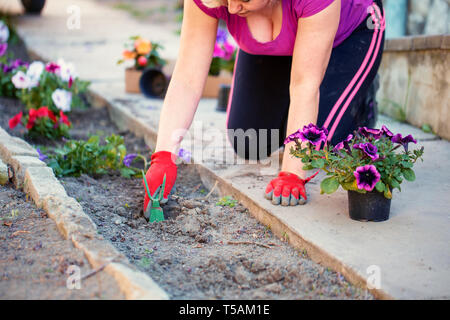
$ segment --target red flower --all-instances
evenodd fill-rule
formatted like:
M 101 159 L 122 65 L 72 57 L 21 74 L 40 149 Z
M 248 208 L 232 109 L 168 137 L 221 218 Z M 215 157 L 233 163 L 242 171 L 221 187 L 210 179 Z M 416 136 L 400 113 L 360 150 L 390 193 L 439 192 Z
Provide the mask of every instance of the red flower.
M 29 112 L 29 117 L 28 122 L 26 126 L 26 127 L 29 131 L 33 127 L 38 116 L 38 111 L 35 109 L 30 109 Z
M 69 121 L 67 116 L 65 115 L 64 114 L 62 110 L 60 110 L 60 121 L 61 121 L 65 124 L 69 126 L 71 126 L 71 122 Z
M 71 76 L 70 77 L 68 83 L 68 88 L 71 89 L 73 82 L 73 80 Z
M 21 112 L 19 113 L 9 120 L 9 127 L 10 129 L 14 129 L 20 122 L 23 115 L 23 112 Z
M 57 122 L 57 121 L 56 117 L 52 111 L 47 108 L 49 107 L 43 106 L 37 110 L 37 117 L 39 118 L 46 117 L 50 118 L 53 122 Z

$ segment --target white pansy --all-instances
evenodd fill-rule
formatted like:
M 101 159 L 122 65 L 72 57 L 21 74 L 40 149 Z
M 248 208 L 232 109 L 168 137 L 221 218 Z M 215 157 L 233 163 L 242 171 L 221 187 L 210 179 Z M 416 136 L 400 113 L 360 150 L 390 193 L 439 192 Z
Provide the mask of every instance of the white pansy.
M 6 43 L 8 41 L 10 33 L 9 34 L 9 30 L 7 26 L 4 22 L 0 20 L 0 43 Z
M 16 89 L 26 89 L 30 87 L 30 83 L 31 81 L 29 77 L 23 72 L 22 71 L 18 71 L 11 79 Z
M 56 72 L 60 77 L 62 80 L 68 82 L 71 77 L 73 81 L 77 76 L 77 74 L 74 66 L 73 63 L 69 63 L 65 62 L 61 57 L 60 59 L 58 59 L 57 63 L 60 67 Z
M 68 112 L 71 110 L 72 94 L 71 92 L 61 89 L 56 89 L 52 94 L 52 99 L 58 109 L 62 110 L 64 112 Z
M 45 65 L 40 61 L 34 61 L 34 62 L 30 64 L 27 70 L 27 75 L 30 79 L 31 80 L 30 85 L 30 87 L 34 87 L 38 85 L 39 84 L 39 80 L 43 71 L 44 71 Z

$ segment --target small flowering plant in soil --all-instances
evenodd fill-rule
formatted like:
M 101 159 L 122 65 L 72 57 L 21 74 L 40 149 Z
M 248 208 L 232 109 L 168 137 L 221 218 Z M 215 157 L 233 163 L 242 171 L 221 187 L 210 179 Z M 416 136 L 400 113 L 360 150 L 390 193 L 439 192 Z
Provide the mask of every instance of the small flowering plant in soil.
M 218 76 L 222 70 L 229 71 L 227 72 L 233 73 L 236 56 L 237 50 L 235 46 L 229 41 L 227 31 L 219 28 L 217 34 L 216 41 L 213 54 L 213 58 L 210 66 L 209 75 L 212 76 Z
M 27 136 L 32 139 L 43 137 L 53 140 L 59 139 L 63 137 L 69 137 L 69 130 L 72 126 L 66 115 L 60 110 L 59 114 L 54 114 L 47 106 L 43 106 L 38 109 L 30 109 L 26 115 L 22 112 L 19 113 L 9 120 L 9 129 L 14 129 L 17 125 L 22 124 L 27 130 Z
M 418 143 L 410 134 L 404 137 L 400 134 L 393 134 L 385 125 L 380 129 L 373 129 L 362 127 L 357 130 L 335 146 L 326 144 L 328 132 L 326 128 L 320 128 L 313 124 L 311 124 L 285 138 L 285 144 L 295 140 L 295 147 L 291 147 L 291 154 L 302 160 L 304 170 L 320 169 L 326 172 L 327 176 L 321 183 L 321 193 L 331 194 L 341 186 L 346 190 L 361 193 L 368 193 L 375 190 L 381 193 L 388 199 L 392 199 L 392 190 L 396 188 L 401 191 L 400 185 L 404 180 L 415 181 L 415 174 L 412 168 L 414 164 L 420 157 L 423 162 L 422 156 L 425 148 L 411 151 L 408 147 L 410 143 Z M 317 150 L 322 143 L 326 143 L 323 149 Z
M 166 64 L 166 60 L 162 59 L 160 55 L 159 50 L 163 48 L 161 45 L 156 42 L 152 42 L 139 36 L 133 36 L 129 38 L 130 43 L 125 44 L 125 49 L 122 54 L 123 58 L 117 61 L 118 66 L 128 60 L 133 61 L 133 65 L 134 69 L 138 70 L 142 70 L 148 68 L 155 68 L 160 69 Z

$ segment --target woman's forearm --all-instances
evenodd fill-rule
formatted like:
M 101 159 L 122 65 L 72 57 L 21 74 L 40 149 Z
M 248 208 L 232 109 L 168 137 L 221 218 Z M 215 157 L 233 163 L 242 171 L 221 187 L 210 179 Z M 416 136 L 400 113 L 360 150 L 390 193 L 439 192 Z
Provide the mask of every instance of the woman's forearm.
M 199 82 L 193 85 L 188 83 L 186 80 L 180 80 L 176 77 L 171 80 L 164 102 L 160 117 L 156 147 L 155 152 L 164 150 L 176 153 L 185 134 L 191 125 L 202 93 L 202 86 Z
M 316 124 L 318 115 L 318 110 L 320 94 L 318 88 L 298 85 L 300 86 L 291 86 L 291 99 L 289 111 L 286 136 L 288 136 L 304 126 L 312 123 Z M 297 174 L 300 178 L 305 179 L 306 177 L 306 172 L 302 168 L 303 165 L 300 159 L 293 157 L 290 153 L 291 146 L 295 146 L 294 142 L 285 145 L 284 155 L 283 153 L 282 171 L 288 171 Z

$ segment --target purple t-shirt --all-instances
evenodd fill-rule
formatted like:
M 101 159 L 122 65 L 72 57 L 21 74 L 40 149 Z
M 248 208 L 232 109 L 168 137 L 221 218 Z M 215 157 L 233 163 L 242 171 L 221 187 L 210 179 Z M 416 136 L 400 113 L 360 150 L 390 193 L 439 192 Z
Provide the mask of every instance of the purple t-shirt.
M 332 4 L 334 0 L 282 0 L 282 10 L 283 14 L 281 31 L 277 38 L 273 41 L 262 43 L 254 39 L 247 24 L 246 18 L 234 14 L 230 14 L 227 7 L 223 6 L 215 8 L 209 8 L 204 5 L 201 0 L 193 0 L 201 10 L 210 16 L 225 21 L 229 31 L 241 49 L 248 53 L 252 54 L 282 56 L 289 56 L 293 54 L 294 47 L 298 25 L 298 19 L 308 17 L 320 12 Z M 373 0 L 341 0 L 341 9 L 340 22 L 334 42 L 333 47 L 337 46 L 345 40 L 368 15 L 368 7 L 372 5 Z

